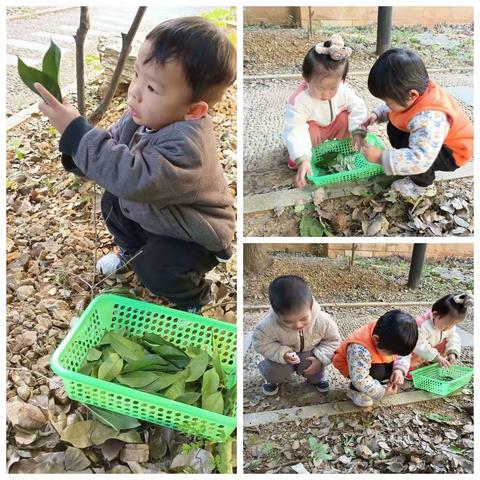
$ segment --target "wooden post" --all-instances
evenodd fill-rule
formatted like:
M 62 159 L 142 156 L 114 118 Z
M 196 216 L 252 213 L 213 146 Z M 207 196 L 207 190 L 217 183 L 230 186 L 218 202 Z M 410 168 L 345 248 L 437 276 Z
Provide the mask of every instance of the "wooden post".
M 377 40 L 376 55 L 378 56 L 390 48 L 391 44 L 392 17 L 393 7 L 378 7 L 377 34 Z
M 425 258 L 427 244 L 423 243 L 414 244 L 411 260 L 409 275 L 407 286 L 408 288 L 415 289 L 419 286 Z

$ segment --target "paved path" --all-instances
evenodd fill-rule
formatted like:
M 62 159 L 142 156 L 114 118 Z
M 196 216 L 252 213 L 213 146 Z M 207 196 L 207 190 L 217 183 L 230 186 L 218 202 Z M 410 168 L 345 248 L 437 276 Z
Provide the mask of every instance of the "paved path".
M 263 80 L 245 82 L 244 93 L 244 195 L 265 193 L 293 186 L 293 174 L 286 167 L 287 152 L 282 135 L 284 106 L 289 95 L 296 87 L 298 80 Z M 433 79 L 443 86 L 450 87 L 473 87 L 473 75 L 469 73 L 431 74 Z M 373 108 L 379 101 L 368 92 L 366 75 L 351 76 L 349 81 L 359 95 L 364 98 L 369 109 Z M 384 124 L 374 127 L 373 131 L 381 136 L 388 145 Z M 473 119 L 473 109 L 468 103 L 459 101 L 469 116 Z M 449 176 L 442 173 L 438 178 L 444 178 Z M 473 175 L 473 166 L 469 166 L 471 173 Z M 461 89 L 462 97 L 465 89 Z
M 7 89 L 7 101 L 6 114 L 10 116 L 27 107 L 38 102 L 38 97 L 22 84 L 18 76 L 17 69 L 17 54 L 29 65 L 39 67 L 45 52 L 52 38 L 62 50 L 62 56 L 60 78 L 61 85 L 65 86 L 75 81 L 75 46 L 73 36 L 77 30 L 80 14 L 80 7 L 24 19 L 12 20 L 7 19 L 6 59 Z M 90 29 L 88 33 L 85 48 L 86 55 L 97 55 L 97 46 L 99 37 L 112 35 L 120 38 L 121 32 L 127 33 L 138 7 L 122 6 L 120 2 L 115 8 L 109 7 L 90 7 Z M 163 6 L 159 7 L 148 7 L 136 36 L 140 40 L 157 24 L 167 19 L 187 15 L 197 15 L 210 8 L 206 7 Z M 93 68 L 91 64 L 87 63 L 87 70 Z

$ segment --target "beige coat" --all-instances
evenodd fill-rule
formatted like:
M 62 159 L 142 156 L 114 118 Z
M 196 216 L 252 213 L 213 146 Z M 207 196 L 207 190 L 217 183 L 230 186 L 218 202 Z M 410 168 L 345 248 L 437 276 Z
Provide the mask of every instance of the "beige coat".
M 284 354 L 291 351 L 299 352 L 311 350 L 316 358 L 325 366 L 331 363 L 334 352 L 340 343 L 340 337 L 337 326 L 329 314 L 321 310 L 320 305 L 314 300 L 312 307 L 312 322 L 307 328 L 300 332 L 284 327 L 275 312 L 271 309 L 256 327 L 253 333 L 253 348 L 265 358 L 278 363 L 285 364 Z

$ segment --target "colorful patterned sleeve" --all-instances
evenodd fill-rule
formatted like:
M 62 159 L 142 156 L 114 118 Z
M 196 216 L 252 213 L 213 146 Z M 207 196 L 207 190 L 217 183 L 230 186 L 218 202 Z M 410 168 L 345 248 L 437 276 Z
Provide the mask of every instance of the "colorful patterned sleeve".
M 385 389 L 378 380 L 372 378 L 369 373 L 371 365 L 371 356 L 367 349 L 361 345 L 353 343 L 347 347 L 347 359 L 349 367 L 350 379 L 353 385 L 361 392 L 366 394 L 377 401 L 382 398 L 385 392 Z
M 429 169 L 437 157 L 442 147 L 449 130 L 450 126 L 448 119 L 445 113 L 438 111 L 422 111 L 413 117 L 409 122 L 408 126 L 410 133 L 408 148 L 394 149 L 385 150 L 382 154 L 382 164 L 387 175 L 400 175 L 405 176 L 419 174 L 423 173 Z

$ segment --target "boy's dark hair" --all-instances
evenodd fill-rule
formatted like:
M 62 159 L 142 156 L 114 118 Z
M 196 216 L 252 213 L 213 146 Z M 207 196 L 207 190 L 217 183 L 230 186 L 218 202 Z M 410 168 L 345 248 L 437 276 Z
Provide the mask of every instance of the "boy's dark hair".
M 299 311 L 306 307 L 311 308 L 313 301 L 311 290 L 303 278 L 295 275 L 279 276 L 269 285 L 269 300 L 274 312 L 281 315 L 286 313 Z
M 401 48 L 395 48 L 386 51 L 377 59 L 370 71 L 368 79 L 368 88 L 371 94 L 378 98 L 385 100 L 387 98 L 392 100 L 405 107 L 409 97 L 410 90 L 417 90 L 421 96 L 426 90 L 429 82 L 429 75 L 423 62 L 419 56 L 414 52 L 410 50 Z
M 315 47 L 312 47 L 307 53 L 304 59 L 302 67 L 302 74 L 305 80 L 309 81 L 315 73 L 316 74 L 324 76 L 328 76 L 330 72 L 336 71 L 343 67 L 342 80 L 345 80 L 348 72 L 349 66 L 348 58 L 337 60 L 332 59 L 329 54 L 320 54 L 316 52 Z M 324 42 L 323 47 L 331 47 L 331 41 L 329 40 Z
M 462 315 L 466 314 L 467 310 L 466 304 L 455 301 L 456 295 L 448 294 L 438 300 L 434 303 L 432 307 L 432 311 L 436 312 L 440 317 L 447 315 L 451 313 Z M 461 301 L 464 296 L 466 295 L 460 295 L 459 297 Z
M 380 317 L 375 326 L 372 333 L 378 336 L 377 348 L 384 350 L 397 355 L 404 356 L 408 355 L 412 352 L 416 345 L 418 337 L 418 329 L 415 319 L 409 314 L 401 310 L 390 310 Z
M 153 42 L 153 48 L 150 56 L 144 63 L 152 61 L 156 62 L 163 66 L 170 61 L 178 61 L 182 66 L 186 80 L 192 92 L 192 102 L 203 100 L 212 105 L 220 99 L 224 92 L 236 79 L 236 50 L 224 32 L 209 21 L 199 17 L 185 17 L 168 20 L 161 23 L 148 33 L 145 39 Z

